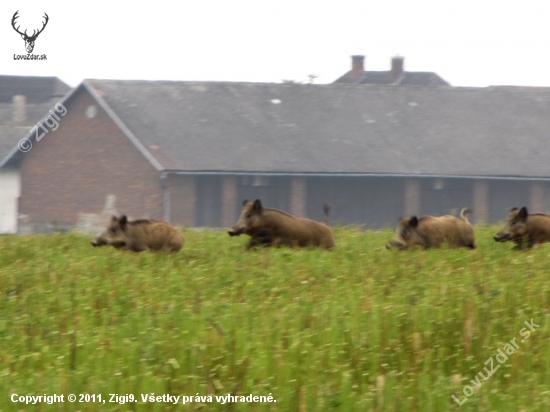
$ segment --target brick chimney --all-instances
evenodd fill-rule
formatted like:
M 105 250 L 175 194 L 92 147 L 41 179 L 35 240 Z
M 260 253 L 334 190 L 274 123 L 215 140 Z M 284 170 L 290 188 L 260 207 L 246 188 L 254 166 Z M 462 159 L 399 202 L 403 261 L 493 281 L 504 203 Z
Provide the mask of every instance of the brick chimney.
M 22 95 L 14 95 L 12 98 L 12 118 L 13 122 L 17 123 L 21 123 L 26 121 L 26 96 Z
M 390 74 L 393 82 L 397 81 L 402 74 L 404 70 L 404 57 L 400 56 L 394 56 L 391 61 L 391 69 Z
M 363 74 L 365 70 L 364 65 L 364 55 L 353 55 L 352 58 L 352 66 L 350 74 L 350 79 L 353 83 L 354 82 L 359 80 Z

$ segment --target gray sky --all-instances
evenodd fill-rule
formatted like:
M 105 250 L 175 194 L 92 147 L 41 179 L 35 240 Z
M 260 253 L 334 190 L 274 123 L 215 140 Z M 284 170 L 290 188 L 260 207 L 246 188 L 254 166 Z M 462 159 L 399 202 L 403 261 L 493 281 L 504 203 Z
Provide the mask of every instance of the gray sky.
M 307 82 L 308 74 L 317 74 L 316 83 L 330 83 L 351 68 L 350 55 L 366 54 L 366 70 L 388 70 L 392 55 L 405 56 L 405 71 L 434 71 L 455 86 L 519 85 L 524 86 L 550 86 L 550 58 L 546 56 L 550 34 L 548 19 L 550 4 L 547 0 L 510 1 L 506 0 L 423 0 L 365 1 L 273 0 L 93 1 L 25 1 L 1 0 L 0 5 L 0 74 L 57 76 L 74 87 L 84 78 L 195 80 L 267 82 L 279 82 L 284 79 Z M 40 28 L 44 11 L 50 16 L 49 24 L 37 39 L 33 54 L 47 54 L 47 61 L 14 61 L 14 54 L 26 54 L 23 39 L 11 28 L 11 17 L 19 9 L 21 30 Z

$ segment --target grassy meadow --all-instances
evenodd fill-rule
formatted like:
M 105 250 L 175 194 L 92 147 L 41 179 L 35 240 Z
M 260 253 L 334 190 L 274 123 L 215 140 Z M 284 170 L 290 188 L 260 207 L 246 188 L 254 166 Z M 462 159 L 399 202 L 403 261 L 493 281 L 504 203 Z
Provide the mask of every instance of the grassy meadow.
M 88 235 L 70 234 L 0 237 L 0 411 L 173 411 L 178 410 L 235 411 L 547 411 L 550 407 L 550 349 L 548 317 L 550 306 L 550 244 L 525 251 L 512 251 L 512 243 L 497 244 L 491 239 L 499 227 L 475 227 L 478 249 L 389 251 L 383 247 L 392 235 L 390 230 L 377 232 L 337 227 L 335 251 L 276 249 L 244 250 L 247 237 L 230 238 L 223 232 L 185 232 L 186 244 L 178 254 L 121 252 L 109 247 L 91 248 Z M 493 356 L 515 337 L 519 347 L 489 378 L 472 383 Z M 65 403 L 30 405 L 11 402 L 10 395 L 65 394 Z M 216 395 L 272 395 L 274 403 L 216 403 Z M 191 403 L 142 402 L 141 395 L 186 395 L 194 398 Z M 67 394 L 101 394 L 106 403 L 68 403 Z M 522 342 L 520 332 L 531 319 L 541 326 Z M 109 394 L 132 394 L 138 402 L 111 403 Z M 464 400 L 463 386 L 469 385 L 474 391 L 460 407 L 450 396 Z M 212 396 L 213 402 L 197 402 L 195 396 Z

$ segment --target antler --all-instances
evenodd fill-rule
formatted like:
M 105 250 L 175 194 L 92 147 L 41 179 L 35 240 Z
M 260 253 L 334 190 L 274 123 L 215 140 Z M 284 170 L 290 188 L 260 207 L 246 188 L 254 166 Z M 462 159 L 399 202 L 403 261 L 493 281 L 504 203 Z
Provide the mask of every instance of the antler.
M 27 30 L 23 33 L 19 31 L 19 26 L 16 28 L 15 26 L 16 20 L 19 16 L 18 15 L 18 11 L 16 11 L 12 18 L 12 26 L 16 32 L 23 36 L 24 36 L 30 40 L 33 40 L 43 31 L 47 24 L 49 20 L 47 13 L 43 13 L 45 14 L 45 22 L 43 22 L 43 26 L 39 31 L 33 30 L 33 34 L 30 36 L 27 35 Z
M 49 18 L 47 14 L 45 13 L 44 12 L 45 16 L 42 16 L 46 19 L 44 23 L 43 22 L 43 26 L 35 35 L 35 31 L 37 30 L 33 30 L 33 35 L 29 37 L 31 38 L 35 38 L 43 31 L 47 24 L 49 20 Z
M 18 30 L 20 26 L 19 26 L 16 28 L 15 26 L 16 20 L 19 16 L 18 17 L 18 12 L 17 10 L 13 16 L 12 21 L 12 26 L 16 32 L 23 36 L 26 36 L 26 30 L 24 34 Z

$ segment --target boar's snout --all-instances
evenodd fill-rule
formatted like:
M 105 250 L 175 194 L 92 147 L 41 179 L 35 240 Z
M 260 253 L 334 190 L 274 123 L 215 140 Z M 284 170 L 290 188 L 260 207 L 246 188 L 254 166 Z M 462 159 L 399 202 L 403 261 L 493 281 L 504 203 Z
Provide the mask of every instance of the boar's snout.
M 401 250 L 405 249 L 406 247 L 406 245 L 401 242 L 394 239 L 395 240 L 390 240 L 386 245 L 386 249 L 390 249 L 397 248 Z
M 109 243 L 104 240 L 99 238 L 91 242 L 92 246 L 95 247 L 103 246 L 108 244 Z
M 494 240 L 497 242 L 503 242 L 509 240 L 511 236 L 510 235 L 509 233 L 503 233 L 499 232 L 494 236 Z
M 500 235 L 498 234 L 494 236 L 494 240 L 497 242 L 501 242 L 507 240 L 507 236 L 505 235 Z
M 244 231 L 244 229 L 239 229 L 231 228 L 228 232 L 229 235 L 232 236 L 237 236 L 241 235 Z
M 109 244 L 108 240 L 105 238 L 104 233 L 103 233 L 99 235 L 95 240 L 91 241 L 91 243 L 93 247 L 97 247 L 104 246 Z

